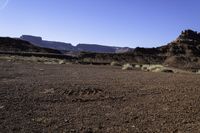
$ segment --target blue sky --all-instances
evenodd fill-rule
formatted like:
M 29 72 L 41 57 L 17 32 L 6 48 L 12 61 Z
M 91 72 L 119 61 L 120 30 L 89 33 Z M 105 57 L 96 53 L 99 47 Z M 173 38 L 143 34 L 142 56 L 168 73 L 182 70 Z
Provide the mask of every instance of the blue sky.
M 78 43 L 91 43 L 107 45 L 122 46 L 135 47 L 139 46 L 144 47 L 154 47 L 163 45 L 175 39 L 183 29 L 192 29 L 200 32 L 200 1 L 198 0 L 9 0 L 9 1 L 6 7 L 0 10 L 0 36 L 6 36 L 17 37 L 23 34 L 41 36 L 45 39 L 58 41 L 69 42 L 75 45 Z M 3 0 L 0 0 L 0 5 Z

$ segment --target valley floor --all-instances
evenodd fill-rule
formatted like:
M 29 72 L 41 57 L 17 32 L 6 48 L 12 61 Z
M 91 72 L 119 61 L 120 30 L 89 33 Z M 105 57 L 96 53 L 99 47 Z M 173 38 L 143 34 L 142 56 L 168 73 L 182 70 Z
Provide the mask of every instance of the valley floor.
M 19 62 L 0 61 L 0 132 L 63 132 L 79 133 L 80 132 L 90 133 L 94 132 L 101 133 L 124 133 L 128 132 L 133 133 L 200 133 L 200 75 L 190 74 L 157 73 L 143 72 L 138 70 L 126 71 L 122 71 L 120 67 L 66 64 L 62 65 L 50 64 L 42 64 Z

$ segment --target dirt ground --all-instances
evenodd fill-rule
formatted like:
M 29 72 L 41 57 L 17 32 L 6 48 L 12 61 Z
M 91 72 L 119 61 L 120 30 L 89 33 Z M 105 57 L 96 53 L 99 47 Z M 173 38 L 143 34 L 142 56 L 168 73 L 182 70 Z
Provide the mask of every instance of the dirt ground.
M 143 72 L 138 70 L 126 71 L 122 71 L 120 67 L 108 66 L 77 65 L 73 64 L 61 65 L 39 64 L 20 62 L 14 62 L 0 61 L 0 132 L 4 133 L 11 132 L 38 133 L 42 132 L 63 133 L 125 133 L 200 133 L 200 75 L 188 74 L 159 73 Z

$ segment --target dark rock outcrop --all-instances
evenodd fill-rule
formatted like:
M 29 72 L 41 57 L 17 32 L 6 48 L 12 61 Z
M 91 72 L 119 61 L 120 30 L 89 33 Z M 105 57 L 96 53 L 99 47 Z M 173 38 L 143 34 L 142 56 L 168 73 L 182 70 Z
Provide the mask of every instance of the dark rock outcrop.
M 166 59 L 163 63 L 170 66 L 178 67 L 182 68 L 183 67 L 187 68 L 200 67 L 200 35 L 198 32 L 190 30 L 184 30 L 186 31 L 182 31 L 181 35 L 174 41 L 164 46 L 160 47 L 157 48 L 159 52 L 159 56 L 161 55 L 166 57 Z
M 181 41 L 186 42 L 190 41 L 189 42 L 195 41 L 200 42 L 200 33 L 197 32 L 189 29 L 189 30 L 182 31 L 181 35 L 179 36 L 177 40 L 181 42 Z
M 113 60 L 125 62 L 131 62 L 141 64 L 164 64 L 170 66 L 181 68 L 200 68 L 200 33 L 190 30 L 186 30 L 181 33 L 181 34 L 176 40 L 166 45 L 160 47 L 154 48 L 142 48 L 138 47 L 133 50 L 126 53 L 118 54 L 90 54 L 86 54 L 85 53 L 84 58 L 92 58 L 96 60 L 98 59 L 102 60 L 113 61 Z
M 185 30 L 187 31 L 183 31 L 181 35 L 174 41 L 165 46 L 160 47 L 159 49 L 160 49 L 162 53 L 168 56 L 189 56 L 187 57 L 191 56 L 195 56 L 200 57 L 200 38 L 199 33 L 196 32 L 191 30 Z

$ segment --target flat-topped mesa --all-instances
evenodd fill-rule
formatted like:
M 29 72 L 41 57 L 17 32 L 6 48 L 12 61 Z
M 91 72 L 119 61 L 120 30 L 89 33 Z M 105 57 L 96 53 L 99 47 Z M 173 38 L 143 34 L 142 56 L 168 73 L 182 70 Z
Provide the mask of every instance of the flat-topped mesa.
M 59 50 L 74 50 L 75 48 L 69 43 L 60 42 L 52 41 L 46 41 L 41 38 L 43 37 L 36 36 L 26 35 L 22 35 L 20 38 L 20 39 L 25 40 L 37 46 L 47 48 Z
M 200 33 L 197 32 L 189 29 L 189 30 L 182 31 L 181 35 L 177 38 L 177 41 L 180 42 L 200 42 Z
M 36 36 L 26 35 L 22 35 L 20 38 L 20 39 L 25 40 L 29 40 L 31 42 L 36 43 L 36 44 L 41 42 L 42 41 L 42 37 Z

